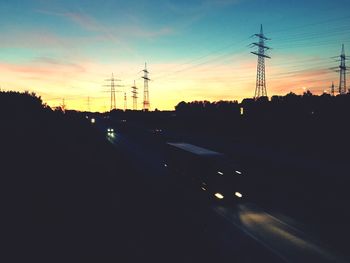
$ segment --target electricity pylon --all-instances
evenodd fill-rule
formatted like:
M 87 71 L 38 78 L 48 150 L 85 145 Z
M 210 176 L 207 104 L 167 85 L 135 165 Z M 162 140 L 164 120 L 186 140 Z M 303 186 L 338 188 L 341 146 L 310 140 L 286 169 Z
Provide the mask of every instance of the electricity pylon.
M 256 99 L 260 97 L 264 97 L 267 96 L 266 84 L 265 69 L 265 58 L 272 58 L 264 53 L 266 52 L 264 51 L 271 49 L 270 47 L 266 46 L 265 45 L 265 41 L 270 40 L 270 39 L 265 36 L 263 32 L 263 27 L 261 24 L 260 32 L 259 34 L 255 34 L 252 36 L 257 37 L 258 37 L 259 41 L 251 43 L 251 46 L 257 47 L 259 49 L 256 51 L 250 52 L 253 54 L 257 56 L 258 56 L 257 72 L 256 81 L 256 86 L 254 98 Z
M 151 80 L 148 77 L 149 72 L 148 72 L 147 68 L 147 64 L 145 62 L 145 69 L 141 71 L 145 72 L 144 73 L 144 76 L 141 77 L 144 79 L 144 92 L 143 109 L 144 111 L 148 111 L 150 107 L 149 95 L 148 82 Z
M 334 96 L 335 94 L 335 89 L 334 82 L 332 82 L 331 89 L 331 96 Z
M 347 90 L 346 89 L 346 71 L 348 70 L 346 66 L 346 61 L 348 58 L 345 54 L 344 43 L 342 46 L 342 51 L 340 57 L 339 74 L 340 72 L 339 87 L 339 94 L 343 95 L 344 94 L 345 94 Z
M 131 93 L 132 91 L 133 106 L 133 110 L 137 110 L 137 103 L 138 93 L 137 89 L 139 88 L 136 87 L 135 80 L 134 81 L 134 85 L 130 88 L 132 89 Z
M 127 96 L 125 91 L 124 93 L 124 111 L 128 110 L 127 109 Z
M 114 78 L 114 73 L 112 73 L 112 75 L 111 79 L 107 79 L 104 81 L 110 81 L 110 84 L 108 85 L 103 85 L 106 87 L 110 87 L 110 111 L 115 110 L 116 108 L 116 100 L 115 93 L 121 91 L 116 91 L 115 87 L 122 87 L 121 85 L 117 85 L 116 82 L 121 80 Z

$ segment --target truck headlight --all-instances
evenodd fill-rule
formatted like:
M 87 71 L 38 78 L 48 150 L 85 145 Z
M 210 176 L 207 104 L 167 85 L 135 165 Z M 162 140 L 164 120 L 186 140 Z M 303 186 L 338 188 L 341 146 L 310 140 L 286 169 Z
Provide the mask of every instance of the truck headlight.
M 242 198 L 244 196 L 239 192 L 235 192 L 235 196 L 239 198 Z
M 214 196 L 219 199 L 223 199 L 225 197 L 220 193 L 215 193 Z

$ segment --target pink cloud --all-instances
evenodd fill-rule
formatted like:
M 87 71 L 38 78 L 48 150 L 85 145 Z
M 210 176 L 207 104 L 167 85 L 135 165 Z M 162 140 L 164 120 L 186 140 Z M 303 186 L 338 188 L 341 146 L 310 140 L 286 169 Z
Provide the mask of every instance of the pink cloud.
M 54 75 L 62 73 L 69 73 L 74 74 L 78 73 L 85 72 L 85 70 L 83 66 L 69 62 L 66 62 L 55 59 L 44 57 L 40 57 L 35 59 L 32 63 L 20 64 L 0 63 L 0 70 L 13 72 L 18 73 L 30 74 L 37 75 Z

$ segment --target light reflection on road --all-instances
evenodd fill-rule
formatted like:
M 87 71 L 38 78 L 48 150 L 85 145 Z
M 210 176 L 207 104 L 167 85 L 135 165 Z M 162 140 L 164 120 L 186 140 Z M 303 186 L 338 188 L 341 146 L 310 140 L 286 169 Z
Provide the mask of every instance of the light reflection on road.
M 257 206 L 258 205 L 248 204 L 241 204 L 235 207 L 213 206 L 212 209 L 218 214 L 240 229 L 276 255 L 286 262 L 345 262 L 331 252 L 323 245 L 300 230 L 286 222 L 273 216 Z

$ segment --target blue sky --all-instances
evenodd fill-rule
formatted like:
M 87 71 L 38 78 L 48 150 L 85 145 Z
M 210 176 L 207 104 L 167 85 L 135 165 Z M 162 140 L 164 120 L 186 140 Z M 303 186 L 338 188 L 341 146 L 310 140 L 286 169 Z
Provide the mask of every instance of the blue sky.
M 286 93 L 290 91 L 301 92 L 306 88 L 318 93 L 327 88 L 333 79 L 337 84 L 337 75 L 327 70 L 338 64 L 330 58 L 339 54 L 342 42 L 350 48 L 350 1 L 252 0 L 176 1 L 112 1 L 22 0 L 0 2 L 0 68 L 4 73 L 0 78 L 3 89 L 34 90 L 52 105 L 59 103 L 59 99 L 64 97 L 72 108 L 83 109 L 85 98 L 90 95 L 97 111 L 107 107 L 106 96 L 101 89 L 104 80 L 113 72 L 123 80 L 123 91 L 130 93 L 129 87 L 135 78 L 138 86 L 143 90 L 139 72 L 147 60 L 154 82 L 150 82 L 151 108 L 171 109 L 180 100 L 199 100 L 240 99 L 252 96 L 254 89 L 256 57 L 250 54 L 248 44 L 255 40 L 249 37 L 258 32 L 261 22 L 267 35 L 273 39 L 268 43 L 273 48 L 270 52 L 272 59 L 267 62 L 268 95 Z M 124 105 L 120 99 L 117 104 Z

